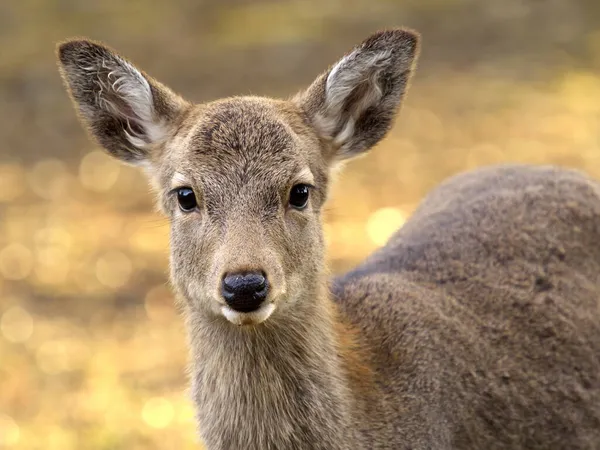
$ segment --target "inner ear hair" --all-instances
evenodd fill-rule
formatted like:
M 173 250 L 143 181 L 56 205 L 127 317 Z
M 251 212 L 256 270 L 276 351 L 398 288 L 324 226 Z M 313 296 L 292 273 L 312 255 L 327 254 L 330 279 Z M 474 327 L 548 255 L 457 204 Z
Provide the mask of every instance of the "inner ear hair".
M 320 137 L 331 144 L 336 159 L 345 159 L 366 151 L 380 141 L 387 133 L 392 126 L 405 92 L 418 55 L 419 35 L 413 31 L 401 29 L 378 32 L 371 36 L 338 61 L 331 69 L 320 76 L 309 88 L 295 98 L 307 114 Z
M 148 152 L 168 138 L 175 125 L 177 118 L 188 105 L 183 99 L 136 67 L 130 62 L 105 45 L 85 39 L 75 39 L 59 44 L 57 50 L 60 71 L 66 86 L 79 113 L 81 120 L 94 138 L 112 155 L 128 163 L 140 164 L 149 159 Z

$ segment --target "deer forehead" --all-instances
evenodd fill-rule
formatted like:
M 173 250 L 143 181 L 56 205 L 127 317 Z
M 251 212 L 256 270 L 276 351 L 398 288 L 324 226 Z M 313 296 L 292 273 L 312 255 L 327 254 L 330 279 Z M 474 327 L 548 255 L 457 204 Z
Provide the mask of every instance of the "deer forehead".
M 235 98 L 220 101 L 198 107 L 196 111 L 188 115 L 177 136 L 172 142 L 169 154 L 175 155 L 168 182 L 172 188 L 195 183 L 225 187 L 234 185 L 238 188 L 242 185 L 286 185 L 292 182 L 315 183 L 315 152 L 310 139 L 302 139 L 304 131 L 299 116 L 269 99 Z

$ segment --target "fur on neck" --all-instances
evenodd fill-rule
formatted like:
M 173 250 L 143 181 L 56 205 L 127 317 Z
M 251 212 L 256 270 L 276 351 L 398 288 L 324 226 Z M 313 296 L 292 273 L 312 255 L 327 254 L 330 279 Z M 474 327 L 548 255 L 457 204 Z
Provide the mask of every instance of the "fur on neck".
M 352 415 L 357 405 L 352 390 L 370 382 L 372 378 L 364 360 L 357 356 L 354 337 L 323 288 L 320 295 L 298 301 L 293 307 L 293 314 L 279 314 L 256 326 L 238 327 L 224 320 L 209 320 L 195 311 L 188 313 L 187 322 L 192 354 L 191 369 L 193 399 L 196 405 L 200 434 L 208 449 L 302 449 L 306 448 L 335 450 L 354 448 L 356 431 L 352 425 Z

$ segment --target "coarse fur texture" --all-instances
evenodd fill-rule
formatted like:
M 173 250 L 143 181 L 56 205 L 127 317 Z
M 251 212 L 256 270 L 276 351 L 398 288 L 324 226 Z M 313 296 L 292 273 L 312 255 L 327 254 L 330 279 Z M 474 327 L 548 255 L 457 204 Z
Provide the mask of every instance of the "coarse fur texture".
M 418 55 L 418 34 L 403 29 L 375 33 L 321 75 L 308 89 L 286 101 L 257 97 L 235 97 L 200 105 L 188 103 L 103 45 L 85 40 L 68 41 L 57 48 L 61 72 L 86 128 L 115 158 L 144 166 L 158 194 L 158 203 L 171 222 L 171 281 L 184 307 L 190 345 L 192 394 L 197 410 L 199 433 L 208 450 L 495 449 L 600 449 L 600 184 L 575 170 L 515 165 L 488 167 L 453 177 L 428 195 L 411 219 L 380 249 L 354 270 L 330 281 L 325 265 L 321 213 L 333 171 L 340 161 L 365 152 L 379 142 L 392 126 Z M 229 309 L 220 294 L 220 283 L 226 273 L 263 271 L 272 288 L 258 311 L 243 313 Z M 301 211 L 287 204 L 291 187 L 299 183 L 311 185 L 308 206 Z M 177 188 L 192 188 L 199 206 L 189 213 L 177 207 Z

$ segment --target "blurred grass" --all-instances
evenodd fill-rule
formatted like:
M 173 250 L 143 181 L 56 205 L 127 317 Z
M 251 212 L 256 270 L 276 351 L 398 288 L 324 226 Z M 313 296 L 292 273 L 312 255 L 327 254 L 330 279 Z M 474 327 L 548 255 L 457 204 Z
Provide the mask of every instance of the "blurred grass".
M 140 172 L 113 162 L 86 139 L 60 83 L 54 61 L 55 42 L 77 34 L 105 41 L 190 99 L 201 101 L 232 94 L 288 95 L 303 87 L 344 52 L 377 28 L 406 25 L 423 33 L 423 52 L 417 73 L 396 127 L 385 141 L 367 157 L 350 164 L 336 186 L 325 215 L 330 260 L 336 272 L 347 269 L 383 242 L 408 216 L 425 193 L 449 174 L 487 164 L 512 161 L 556 164 L 581 168 L 600 178 L 599 120 L 600 116 L 600 4 L 595 0 L 533 2 L 524 0 L 486 1 L 482 0 L 208 1 L 177 0 L 170 3 L 75 0 L 29 0 L 0 2 L 0 324 L 0 449 L 197 449 L 192 407 L 186 396 L 186 349 L 184 332 L 167 285 L 168 223 L 153 211 L 151 194 Z

